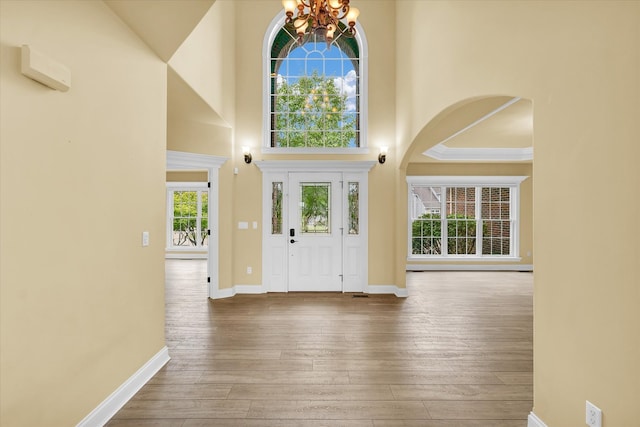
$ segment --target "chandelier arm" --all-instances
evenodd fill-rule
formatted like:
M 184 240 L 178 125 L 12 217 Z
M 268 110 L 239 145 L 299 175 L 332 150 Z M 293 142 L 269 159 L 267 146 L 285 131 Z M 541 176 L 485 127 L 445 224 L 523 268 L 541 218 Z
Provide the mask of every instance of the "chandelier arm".
M 345 18 L 348 14 L 350 8 L 347 4 L 341 8 L 335 9 L 331 9 L 331 15 L 335 17 L 336 19 L 341 20 Z
M 331 15 L 336 17 L 339 21 L 346 17 L 348 13 L 350 8 L 349 4 L 349 0 L 341 0 L 339 7 L 335 8 L 331 7 L 331 0 L 326 0 L 326 10 L 330 11 Z
M 308 24 L 309 15 L 307 14 L 305 14 L 301 16 L 298 16 L 298 18 L 292 21 L 293 26 L 295 30 L 297 30 Z M 300 25 L 296 25 L 296 21 L 297 22 L 302 18 Z
M 296 0 L 297 10 L 297 15 L 294 19 L 294 10 L 292 1 L 283 0 L 283 4 L 285 5 L 286 17 L 285 23 L 292 25 L 298 36 L 298 43 L 303 45 L 305 37 L 312 33 L 318 33 L 323 32 L 328 46 L 339 37 L 345 35 L 354 36 L 356 33 L 355 24 L 358 14 L 358 10 L 350 7 L 350 0 Z M 341 29 L 340 24 L 346 18 L 351 19 L 353 18 L 353 22 L 345 22 Z M 353 12 L 353 17 L 348 16 Z

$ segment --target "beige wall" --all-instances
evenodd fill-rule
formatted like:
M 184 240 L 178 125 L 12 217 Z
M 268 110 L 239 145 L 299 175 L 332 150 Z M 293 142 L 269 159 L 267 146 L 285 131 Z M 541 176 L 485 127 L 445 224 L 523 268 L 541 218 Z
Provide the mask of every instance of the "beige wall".
M 77 424 L 164 346 L 164 276 L 166 67 L 102 2 L 74 1 L 4 1 L 0 2 L 1 60 L 0 94 L 1 206 L 1 299 L 0 425 L 7 426 L 68 426 Z M 72 74 L 71 89 L 65 93 L 51 90 L 21 75 L 19 46 L 26 43 L 68 66 Z M 141 231 L 150 231 L 150 247 L 141 247 Z
M 169 61 L 169 65 L 185 80 L 202 99 L 209 106 L 220 116 L 221 122 L 230 125 L 234 123 L 235 110 L 234 81 L 235 74 L 234 65 L 234 39 L 235 27 L 233 26 L 235 9 L 233 2 L 227 1 L 216 1 Z
M 361 21 L 369 46 L 368 68 L 369 124 L 368 128 L 369 154 L 344 156 L 300 156 L 263 154 L 259 151 L 262 144 L 262 50 L 265 33 L 272 19 L 283 10 L 279 0 L 248 0 L 236 2 L 236 25 L 244 30 L 236 34 L 236 125 L 234 131 L 234 161 L 240 172 L 234 179 L 234 209 L 233 234 L 234 238 L 233 267 L 234 284 L 247 284 L 258 285 L 262 283 L 261 227 L 257 230 L 237 230 L 237 221 L 257 221 L 261 225 L 262 175 L 256 165 L 246 165 L 242 159 L 241 146 L 251 146 L 254 160 L 295 159 L 377 160 L 380 145 L 390 146 L 390 153 L 386 164 L 374 166 L 369 176 L 369 284 L 395 285 L 394 234 L 395 203 L 388 203 L 394 196 L 394 183 L 398 159 L 394 149 L 395 132 L 394 128 L 395 116 L 394 97 L 395 77 L 394 55 L 395 35 L 393 31 L 376 31 L 375 29 L 388 25 L 388 17 L 395 15 L 395 4 L 388 1 L 368 0 Z M 252 266 L 253 274 L 246 275 L 246 266 Z
M 235 186 L 235 178 L 233 171 L 234 126 L 236 122 L 235 94 L 236 84 L 235 56 L 236 50 L 234 18 L 236 6 L 235 2 L 217 0 L 169 61 L 169 102 L 167 136 L 167 149 L 171 150 L 219 156 L 230 159 L 220 168 L 217 186 L 219 206 L 219 241 L 218 278 L 219 288 L 229 288 L 235 284 L 233 275 L 233 248 L 236 244 L 233 239 L 233 223 L 237 222 L 233 216 L 233 205 Z
M 251 145 L 255 160 L 293 158 L 259 153 L 262 142 L 262 43 L 267 26 L 282 7 L 278 0 L 218 0 L 202 22 L 226 26 L 195 30 L 166 66 L 99 1 L 1 1 L 1 208 L 1 425 L 74 425 L 163 346 L 163 268 L 165 213 L 165 148 L 231 158 L 220 170 L 220 288 L 261 282 L 261 229 L 237 230 L 238 221 L 261 221 L 261 175 L 257 167 L 243 163 L 240 146 Z M 411 154 L 437 129 L 440 114 L 478 97 L 505 95 L 532 99 L 534 107 L 534 179 L 522 183 L 533 188 L 533 216 L 535 267 L 534 410 L 550 427 L 582 425 L 586 398 L 603 408 L 605 427 L 637 425 L 635 409 L 640 398 L 640 304 L 639 247 L 632 236 L 640 236 L 638 189 L 640 90 L 640 2 L 591 1 L 545 2 L 367 0 L 358 5 L 369 46 L 369 154 L 346 157 L 351 160 L 375 160 L 379 145 L 391 146 L 387 164 L 374 166 L 369 176 L 369 284 L 404 286 L 407 245 L 406 173 L 462 173 L 460 165 L 410 165 Z M 48 90 L 18 74 L 18 45 L 29 42 L 70 67 L 74 77 L 68 94 Z M 37 233 L 29 240 L 17 225 L 26 211 L 40 212 Z M 70 231 L 80 227 L 101 243 L 89 248 L 66 242 Z M 522 167 L 475 165 L 473 175 Z M 615 203 L 615 221 L 603 219 L 602 203 Z M 151 231 L 151 247 L 140 247 L 140 232 Z M 204 50 L 221 61 L 197 57 Z
M 534 2 L 470 1 L 446 2 L 396 1 L 398 22 L 412 27 L 412 37 L 398 42 L 397 108 L 398 142 L 407 152 L 415 137 L 439 112 L 460 101 L 479 96 L 502 94 L 530 98 L 534 106 L 534 240 L 535 258 L 534 307 L 534 412 L 549 426 L 583 426 L 586 399 L 603 409 L 605 426 L 638 426 L 637 404 L 640 400 L 640 278 L 637 267 L 640 260 L 640 250 L 633 236 L 639 236 L 639 169 L 635 163 L 640 155 L 638 119 L 640 115 L 640 3 L 605 1 Z M 607 219 L 593 204 L 596 199 L 606 200 L 606 212 L 615 218 Z M 405 240 L 399 233 L 398 242 Z
M 166 182 L 208 182 L 208 175 L 207 171 L 166 171 Z

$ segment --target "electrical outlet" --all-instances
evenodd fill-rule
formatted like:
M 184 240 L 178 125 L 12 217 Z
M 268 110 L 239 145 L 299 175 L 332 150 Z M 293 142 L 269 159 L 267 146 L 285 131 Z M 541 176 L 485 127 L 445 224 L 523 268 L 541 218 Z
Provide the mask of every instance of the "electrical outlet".
M 248 266 L 246 272 L 247 270 L 247 274 L 252 274 L 252 267 L 250 266 Z
M 590 402 L 586 400 L 586 424 L 590 427 L 602 427 L 602 413 L 601 409 L 597 407 Z

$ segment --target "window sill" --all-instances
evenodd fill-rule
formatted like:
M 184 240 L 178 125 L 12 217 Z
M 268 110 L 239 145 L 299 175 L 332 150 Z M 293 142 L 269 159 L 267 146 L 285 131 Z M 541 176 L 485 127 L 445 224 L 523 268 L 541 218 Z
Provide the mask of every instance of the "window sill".
M 426 261 L 436 261 L 440 262 L 444 261 L 461 262 L 518 262 L 522 261 L 522 257 L 512 256 L 419 256 L 413 255 L 415 256 L 407 256 L 407 262 Z
M 333 155 L 337 154 L 344 155 L 358 155 L 369 154 L 369 148 L 365 147 L 341 148 L 336 147 L 332 148 L 329 147 L 325 148 L 308 148 L 304 147 L 294 148 L 266 147 L 262 147 L 261 152 L 264 154 L 277 154 L 292 155 L 301 154 L 324 155 L 330 154 Z

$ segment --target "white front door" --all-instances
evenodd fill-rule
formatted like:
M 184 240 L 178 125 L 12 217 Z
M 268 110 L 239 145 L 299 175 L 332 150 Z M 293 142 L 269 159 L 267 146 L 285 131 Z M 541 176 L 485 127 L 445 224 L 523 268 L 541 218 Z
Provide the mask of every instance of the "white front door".
M 368 173 L 375 161 L 302 161 L 260 161 L 255 163 L 263 173 L 263 258 L 262 271 L 263 289 L 268 292 L 309 291 L 366 292 L 368 287 Z
M 342 253 L 343 228 L 342 187 L 342 173 L 289 173 L 288 242 L 288 291 L 342 291 L 343 258 Z

